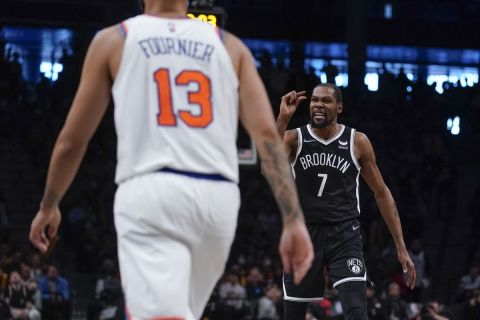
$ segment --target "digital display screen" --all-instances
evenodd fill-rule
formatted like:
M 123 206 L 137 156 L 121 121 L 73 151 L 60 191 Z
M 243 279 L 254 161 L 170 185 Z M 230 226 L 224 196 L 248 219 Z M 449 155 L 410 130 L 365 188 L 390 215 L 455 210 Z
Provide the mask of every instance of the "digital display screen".
M 198 20 L 206 22 L 216 27 L 224 28 L 225 26 L 226 18 L 226 14 L 224 10 L 220 8 L 212 8 L 214 9 L 206 10 L 190 10 L 187 15 L 189 18 Z

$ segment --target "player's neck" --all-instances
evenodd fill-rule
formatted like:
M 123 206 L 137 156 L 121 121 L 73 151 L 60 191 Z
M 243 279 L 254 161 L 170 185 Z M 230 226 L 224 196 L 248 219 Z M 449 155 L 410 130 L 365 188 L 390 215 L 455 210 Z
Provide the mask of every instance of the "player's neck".
M 187 14 L 187 6 L 181 1 L 146 1 L 145 6 L 145 14 L 165 18 L 185 18 Z
M 314 133 L 321 138 L 325 140 L 328 140 L 334 136 L 341 130 L 342 126 L 336 122 L 333 122 L 327 126 L 323 128 L 318 128 L 312 127 Z

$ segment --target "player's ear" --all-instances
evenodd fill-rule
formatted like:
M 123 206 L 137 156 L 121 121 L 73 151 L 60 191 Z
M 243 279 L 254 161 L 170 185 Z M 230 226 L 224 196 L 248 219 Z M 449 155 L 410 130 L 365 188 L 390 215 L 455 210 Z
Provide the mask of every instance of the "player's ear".
M 341 114 L 343 110 L 343 103 L 342 102 L 338 104 L 338 114 Z

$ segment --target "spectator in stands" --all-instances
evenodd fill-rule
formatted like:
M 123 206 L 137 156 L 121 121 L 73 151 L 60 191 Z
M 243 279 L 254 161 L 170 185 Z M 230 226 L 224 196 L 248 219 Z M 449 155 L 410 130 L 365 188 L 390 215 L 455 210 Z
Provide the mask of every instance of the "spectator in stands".
M 277 105 L 278 105 L 277 101 L 279 101 L 284 92 L 287 90 L 286 88 L 288 81 L 290 77 L 289 69 L 286 68 L 285 53 L 281 52 L 276 58 L 276 62 L 274 70 L 272 71 L 272 75 L 270 80 L 271 94 L 269 94 L 271 97 L 272 106 L 274 109 L 274 113 L 276 117 L 278 114 L 278 109 Z
M 2 243 L 0 249 L 0 264 L 2 265 L 2 269 L 8 274 L 15 270 L 16 270 L 12 264 L 13 264 L 14 258 L 14 248 L 13 244 L 9 241 L 7 240 Z
M 9 284 L 6 289 L 4 293 L 4 298 L 5 302 L 9 305 L 11 314 L 14 319 L 36 320 L 40 320 L 41 316 L 39 311 L 34 307 L 32 297 L 27 287 L 22 284 L 21 278 L 18 272 L 13 271 L 10 276 Z
M 272 92 L 271 84 L 272 84 L 271 80 L 273 75 L 273 72 L 274 68 L 272 58 L 270 52 L 267 50 L 263 50 L 263 51 L 260 58 L 260 67 L 258 68 L 258 72 L 266 88 L 269 95 L 270 100 L 272 100 L 271 94 Z
M 409 252 L 410 256 L 412 260 L 415 265 L 416 273 L 416 282 L 415 287 L 412 291 L 408 292 L 408 301 L 413 302 L 420 302 L 421 300 L 423 290 L 429 286 L 429 280 L 428 276 L 429 272 L 429 266 L 426 254 L 422 247 L 421 241 L 419 239 L 415 239 L 412 243 Z
M 401 299 L 400 294 L 400 286 L 395 282 L 391 282 L 388 287 L 388 291 L 387 298 L 382 302 L 383 308 L 383 318 L 386 320 L 408 320 L 407 313 L 407 303 Z
M 68 281 L 64 278 L 58 275 L 57 267 L 50 265 L 48 268 L 47 275 L 41 278 L 38 285 L 42 295 L 42 309 L 45 319 L 52 320 L 60 320 L 69 319 L 70 307 L 70 291 Z
M 277 308 L 278 304 L 282 301 L 282 293 L 277 285 L 273 285 L 265 288 L 265 295 L 259 299 L 258 303 L 257 312 L 257 320 L 279 320 L 279 314 Z
M 324 294 L 323 299 L 318 301 L 312 302 L 308 305 L 308 311 L 314 319 L 336 319 L 337 316 L 343 318 L 343 313 L 337 292 L 331 286 L 330 278 L 325 274 L 326 279 L 325 281 L 326 285 Z
M 24 262 L 22 262 L 20 268 L 20 274 L 22 283 L 29 291 L 29 293 L 32 297 L 32 299 L 36 308 L 36 309 L 41 310 L 42 306 L 41 305 L 41 293 L 39 289 L 38 288 L 35 278 L 33 278 L 30 266 Z
M 21 268 L 22 261 L 24 261 L 24 255 L 22 251 L 18 249 L 14 251 L 14 253 L 10 262 L 10 270 L 15 271 L 19 271 Z
M 1 235 L 8 234 L 10 226 L 9 220 L 6 203 L 1 194 L 0 195 L 0 233 Z
M 424 320 L 450 320 L 450 317 L 446 316 L 442 311 L 441 309 L 442 309 L 441 305 L 436 301 L 432 301 L 428 303 L 427 303 L 422 310 L 422 314 L 421 319 Z
M 30 257 L 30 269 L 31 275 L 29 276 L 33 279 L 38 283 L 38 282 L 43 275 L 42 262 L 41 255 L 38 253 L 32 253 Z
M 3 271 L 2 265 L 0 262 L 0 296 L 2 296 L 4 292 L 8 285 L 8 275 L 7 273 Z
M 95 288 L 95 296 L 98 300 L 106 289 L 107 288 L 112 287 L 120 285 L 120 281 L 117 276 L 117 271 L 114 263 L 111 259 L 106 259 L 103 264 L 102 268 L 103 270 L 101 277 L 97 280 Z
M 371 320 L 382 320 L 383 318 L 382 304 L 381 302 L 376 295 L 376 292 L 374 287 L 367 287 L 367 308 L 368 318 Z
M 115 309 L 119 313 L 124 309 L 120 306 L 123 302 L 123 294 L 120 280 L 118 274 L 117 267 L 113 261 L 109 259 L 103 261 L 102 272 L 96 283 L 95 290 L 95 299 L 90 303 L 88 313 L 88 319 L 96 319 L 95 315 L 99 314 L 101 310 L 111 307 L 111 310 Z
M 2 297 L 3 295 L 3 291 L 0 295 L 0 319 L 4 320 L 11 319 L 11 315 L 9 306 L 8 305 Z
M 258 267 L 252 267 L 249 271 L 248 275 L 246 278 L 246 285 L 245 287 L 247 296 L 249 300 L 257 299 L 261 297 L 263 293 L 264 281 L 264 277 L 262 273 L 260 271 Z
M 9 84 L 8 85 L 9 77 L 9 68 L 8 59 L 5 53 L 6 53 L 5 47 L 5 43 L 3 39 L 0 39 L 0 98 L 6 98 L 8 94 Z
M 336 82 L 336 77 L 338 76 L 339 72 L 338 68 L 330 61 L 328 61 L 326 65 L 323 67 L 321 71 L 323 71 L 326 75 L 326 82 L 329 83 L 335 84 Z
M 480 267 L 478 263 L 474 263 L 471 267 L 468 274 L 461 277 L 460 282 L 458 293 L 458 298 L 461 302 L 471 297 L 475 290 L 480 289 Z
M 239 279 L 237 274 L 231 272 L 227 274 L 226 281 L 220 286 L 219 291 L 219 295 L 221 302 L 224 307 L 225 314 L 225 318 L 232 319 L 240 319 L 244 311 L 245 304 L 246 300 L 246 291 L 244 287 L 239 284 Z
M 401 67 L 397 76 L 396 77 L 396 83 L 399 89 L 399 94 L 400 92 L 399 98 L 404 98 L 407 92 L 407 87 L 412 84 L 411 83 L 404 71 L 403 67 Z
M 477 290 L 469 300 L 465 303 L 464 303 L 462 312 L 463 316 L 463 320 L 476 320 L 480 319 L 480 290 Z
M 307 310 L 306 318 L 304 319 L 309 320 L 320 320 L 316 318 L 310 310 Z

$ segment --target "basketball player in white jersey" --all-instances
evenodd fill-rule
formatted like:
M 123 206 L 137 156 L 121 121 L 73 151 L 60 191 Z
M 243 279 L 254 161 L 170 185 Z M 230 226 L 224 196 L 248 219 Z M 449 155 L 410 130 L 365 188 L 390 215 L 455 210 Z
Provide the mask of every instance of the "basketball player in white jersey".
M 313 252 L 281 140 L 276 130 L 270 104 L 249 51 L 239 39 L 208 24 L 186 18 L 188 0 L 145 0 L 145 13 L 100 31 L 93 40 L 86 57 L 79 87 L 68 117 L 53 150 L 44 195 L 31 227 L 30 240 L 44 253 L 55 238 L 61 218 L 59 203 L 73 179 L 83 158 L 90 140 L 106 110 L 112 91 L 115 104 L 115 121 L 118 139 L 116 181 L 118 188 L 115 199 L 114 210 L 118 240 L 119 260 L 129 319 L 199 319 L 211 292 L 222 273 L 235 232 L 239 202 L 236 142 L 238 116 L 257 145 L 262 161 L 263 169 L 279 205 L 284 225 L 279 250 L 286 270 L 294 272 L 298 284 L 310 266 Z

